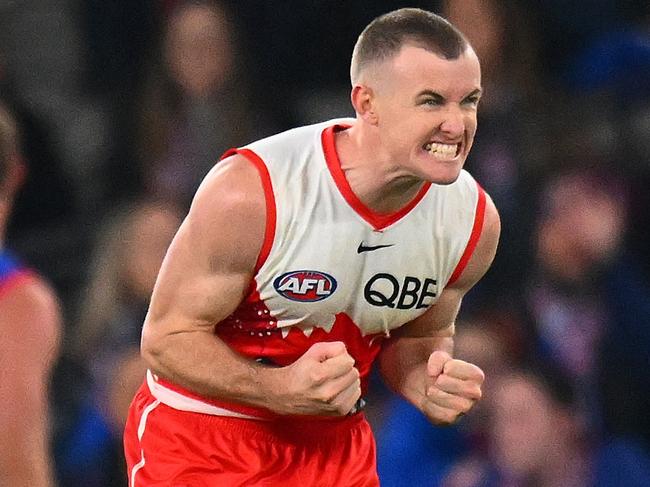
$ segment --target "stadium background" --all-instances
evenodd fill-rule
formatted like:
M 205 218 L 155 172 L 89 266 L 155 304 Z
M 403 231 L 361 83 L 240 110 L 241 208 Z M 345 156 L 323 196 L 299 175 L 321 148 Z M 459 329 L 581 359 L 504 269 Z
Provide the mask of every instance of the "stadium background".
M 189 9 L 176 0 L 102 1 L 0 0 L 0 98 L 12 107 L 20 122 L 29 177 L 10 225 L 7 244 L 51 281 L 65 306 L 65 343 L 52 383 L 53 449 L 59 485 L 124 486 L 120 439 L 123 412 L 142 368 L 136 350 L 143 314 L 158 264 L 199 180 L 224 150 L 296 125 L 352 114 L 348 101 L 348 64 L 355 37 L 372 18 L 397 7 L 418 6 L 446 15 L 467 34 L 482 59 L 486 93 L 480 109 L 478 136 L 467 167 L 494 198 L 502 216 L 503 235 L 497 260 L 488 275 L 466 299 L 459 322 L 459 354 L 486 368 L 488 400 L 457 427 L 441 430 L 428 426 L 413 410 L 387 393 L 377 377 L 367 413 L 378 431 L 381 485 L 498 485 L 518 471 L 537 479 L 541 471 L 554 472 L 561 485 L 650 485 L 650 396 L 650 195 L 650 5 L 642 0 L 555 0 L 341 1 L 327 0 L 267 2 L 260 0 L 205 2 Z M 513 373 L 524 369 L 545 377 L 537 412 L 550 420 L 533 431 L 524 427 L 534 410 L 508 425 L 516 415 L 499 399 Z M 524 403 L 534 409 L 536 397 L 524 387 Z

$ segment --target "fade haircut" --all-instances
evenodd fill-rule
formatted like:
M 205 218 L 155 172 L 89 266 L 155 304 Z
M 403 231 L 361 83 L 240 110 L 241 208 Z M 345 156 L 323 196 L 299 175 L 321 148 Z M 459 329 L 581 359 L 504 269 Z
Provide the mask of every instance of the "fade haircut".
M 403 8 L 385 14 L 374 19 L 361 33 L 353 50 L 350 72 L 352 84 L 356 83 L 363 69 L 372 63 L 384 61 L 397 54 L 404 44 L 409 44 L 422 48 L 448 60 L 456 59 L 469 47 L 469 43 L 465 37 L 460 31 L 444 18 L 431 12 L 416 8 Z
M 6 107 L 0 102 L 0 184 L 4 183 L 9 171 L 9 167 L 12 157 L 16 154 L 18 147 L 18 140 L 17 127 L 14 118 Z

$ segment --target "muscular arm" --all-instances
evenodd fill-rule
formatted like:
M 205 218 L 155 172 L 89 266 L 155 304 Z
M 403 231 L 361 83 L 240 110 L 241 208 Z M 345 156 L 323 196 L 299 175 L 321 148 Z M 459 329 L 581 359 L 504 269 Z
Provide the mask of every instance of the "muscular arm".
M 49 453 L 49 429 L 48 386 L 52 367 L 58 352 L 61 323 L 58 305 L 50 289 L 38 280 L 12 289 L 0 300 L 0 331 L 2 335 L 0 342 L 0 427 L 4 438 L 0 443 L 0 485 L 9 485 L 19 487 L 49 487 L 54 485 Z
M 142 354 L 153 372 L 202 395 L 266 408 L 281 414 L 346 414 L 358 396 L 358 373 L 353 367 L 353 361 L 341 344 L 320 344 L 292 365 L 282 368 L 268 367 L 237 354 L 214 334 L 215 326 L 234 311 L 245 297 L 264 238 L 266 215 L 265 200 L 259 173 L 250 162 L 238 155 L 222 162 L 208 175 L 198 191 L 188 215 L 171 244 L 160 271 L 144 326 L 142 340 Z
M 430 417 L 434 422 L 444 424 L 452 422 L 457 418 L 450 410 L 458 409 L 463 412 L 472 401 L 451 401 L 456 408 L 443 410 L 432 404 L 428 395 L 437 375 L 444 375 L 446 357 L 453 355 L 453 345 L 454 325 L 463 297 L 485 273 L 494 259 L 500 231 L 500 222 L 497 210 L 488 196 L 484 225 L 477 247 L 462 275 L 457 281 L 444 289 L 435 305 L 420 317 L 397 330 L 384 346 L 379 356 L 380 371 L 389 387 L 403 396 Z M 483 379 L 480 369 L 460 361 L 453 361 L 459 375 L 467 374 L 472 379 L 476 379 L 477 387 L 471 387 L 469 393 L 474 401 L 480 399 L 480 384 Z M 435 354 L 435 351 L 445 352 Z

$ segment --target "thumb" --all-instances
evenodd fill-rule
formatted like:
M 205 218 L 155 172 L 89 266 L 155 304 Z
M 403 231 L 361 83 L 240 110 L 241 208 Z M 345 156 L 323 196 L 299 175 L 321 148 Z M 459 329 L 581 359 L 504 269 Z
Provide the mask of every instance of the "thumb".
M 447 352 L 436 350 L 430 356 L 427 363 L 427 372 L 429 376 L 435 378 L 442 374 L 444 367 L 445 363 L 453 359 Z
M 311 346 L 304 355 L 319 361 L 322 362 L 334 357 L 345 354 L 347 352 L 345 344 L 339 340 L 334 342 L 318 342 Z

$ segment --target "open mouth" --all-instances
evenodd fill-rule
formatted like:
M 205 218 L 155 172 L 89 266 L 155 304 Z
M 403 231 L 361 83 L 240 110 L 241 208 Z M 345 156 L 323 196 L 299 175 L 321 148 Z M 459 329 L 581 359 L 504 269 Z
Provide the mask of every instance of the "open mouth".
M 461 149 L 461 143 L 451 144 L 442 143 L 438 142 L 428 142 L 423 146 L 423 150 L 429 153 L 438 159 L 443 160 L 452 160 L 456 158 L 460 153 Z

